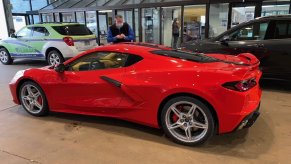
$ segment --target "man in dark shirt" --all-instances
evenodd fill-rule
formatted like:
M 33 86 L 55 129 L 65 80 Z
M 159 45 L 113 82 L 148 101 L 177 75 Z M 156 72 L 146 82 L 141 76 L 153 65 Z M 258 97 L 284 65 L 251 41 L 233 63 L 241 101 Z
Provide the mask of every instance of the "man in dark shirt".
M 123 21 L 123 17 L 120 15 L 116 15 L 115 18 L 115 23 L 111 26 L 109 27 L 107 39 L 108 43 L 112 43 L 129 42 L 134 40 L 134 33 L 130 26 L 125 22 Z

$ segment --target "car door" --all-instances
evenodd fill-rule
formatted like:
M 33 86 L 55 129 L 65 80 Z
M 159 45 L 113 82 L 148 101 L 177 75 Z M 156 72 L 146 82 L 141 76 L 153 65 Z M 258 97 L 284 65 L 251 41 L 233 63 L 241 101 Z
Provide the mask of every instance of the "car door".
M 264 45 L 267 50 L 267 53 L 266 53 L 264 58 L 261 63 L 262 69 L 265 78 L 291 80 L 291 66 L 290 68 L 291 60 L 291 49 L 289 48 L 291 44 L 291 20 L 273 20 L 270 24 L 270 29 L 266 38 L 263 42 Z
M 14 50 L 12 54 L 10 55 L 13 57 L 19 57 L 24 58 L 31 57 L 33 52 L 33 48 L 29 45 L 29 40 L 31 39 L 32 33 L 32 27 L 23 27 L 18 33 L 17 31 L 16 38 L 13 38 L 15 39 L 9 41 L 9 43 L 14 45 Z
M 38 26 L 34 26 L 32 29 L 32 37 L 28 40 L 28 44 L 32 49 L 32 54 L 30 55 L 34 55 L 31 57 L 38 58 L 45 58 L 45 54 L 42 53 L 43 46 L 48 42 L 47 38 L 49 35 L 49 34 L 48 30 L 44 27 Z
M 63 73 L 56 73 L 56 82 L 49 84 L 49 91 L 52 96 L 53 102 L 53 109 L 64 112 L 73 110 L 80 113 L 92 113 L 100 115 L 106 115 L 113 111 L 111 110 L 105 110 L 109 108 L 113 109 L 117 107 L 124 95 L 121 89 L 121 84 L 125 70 L 124 66 L 127 55 L 116 52 L 95 52 L 90 54 L 83 56 L 67 65 L 67 70 Z

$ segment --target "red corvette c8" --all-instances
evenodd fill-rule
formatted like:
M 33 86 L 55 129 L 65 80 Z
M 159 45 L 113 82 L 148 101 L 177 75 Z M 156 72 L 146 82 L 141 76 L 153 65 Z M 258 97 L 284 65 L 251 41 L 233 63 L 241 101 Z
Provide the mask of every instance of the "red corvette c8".
M 262 72 L 258 69 L 259 61 L 253 55 L 247 53 L 236 56 L 217 54 L 201 54 L 177 50 L 158 45 L 143 43 L 123 43 L 98 47 L 81 54 L 55 67 L 51 66 L 24 70 L 17 72 L 10 84 L 10 88 L 15 104 L 21 104 L 28 113 L 35 116 L 42 116 L 47 114 L 51 111 L 100 116 L 112 117 L 130 121 L 157 128 L 162 128 L 167 136 L 177 143 L 188 145 L 195 145 L 203 143 L 209 139 L 212 135 L 226 133 L 251 126 L 259 115 L 259 107 L 261 95 L 261 90 L 258 83 Z

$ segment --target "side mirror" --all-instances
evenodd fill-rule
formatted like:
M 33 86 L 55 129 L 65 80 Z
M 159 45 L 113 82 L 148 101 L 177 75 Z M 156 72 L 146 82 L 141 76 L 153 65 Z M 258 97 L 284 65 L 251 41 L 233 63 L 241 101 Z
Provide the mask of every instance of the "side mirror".
M 229 41 L 230 39 L 228 35 L 227 35 L 223 36 L 223 37 L 220 41 L 221 43 L 225 43 Z
M 14 33 L 9 36 L 12 38 L 17 38 L 16 33 L 15 35 Z
M 64 72 L 66 68 L 64 64 L 62 63 L 57 65 L 54 67 L 54 70 L 59 73 L 63 73 Z

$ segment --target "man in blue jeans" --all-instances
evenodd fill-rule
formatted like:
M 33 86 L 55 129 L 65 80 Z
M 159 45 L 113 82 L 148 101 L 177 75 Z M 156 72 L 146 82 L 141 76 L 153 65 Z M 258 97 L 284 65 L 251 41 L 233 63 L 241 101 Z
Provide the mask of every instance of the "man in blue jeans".
M 115 43 L 126 42 L 130 42 L 134 40 L 134 33 L 132 29 L 127 23 L 123 21 L 123 17 L 120 15 L 116 15 L 115 18 L 115 23 L 111 26 L 109 28 L 107 38 L 108 43 Z

